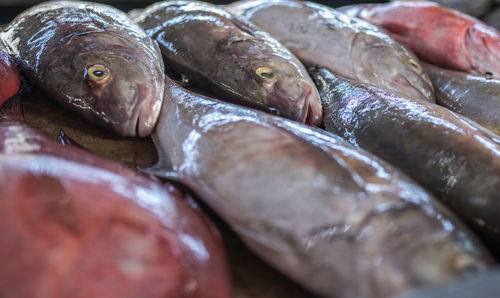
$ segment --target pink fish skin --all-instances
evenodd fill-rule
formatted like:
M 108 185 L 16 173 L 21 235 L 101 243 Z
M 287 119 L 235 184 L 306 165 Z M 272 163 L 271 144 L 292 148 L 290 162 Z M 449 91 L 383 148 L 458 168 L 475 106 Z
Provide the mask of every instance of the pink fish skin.
M 472 74 L 491 77 L 500 78 L 500 32 L 477 19 L 455 10 L 443 7 L 433 2 L 422 1 L 412 2 L 399 1 L 386 4 L 373 4 L 342 7 L 339 10 L 351 16 L 358 17 L 384 28 L 395 39 L 415 52 L 421 59 L 442 67 L 457 70 L 465 71 Z
M 104 298 L 231 297 L 231 286 L 225 253 L 220 236 L 214 226 L 193 204 L 186 201 L 182 193 L 170 185 L 166 187 L 158 182 L 118 164 L 95 156 L 77 147 L 65 147 L 42 136 L 12 116 L 8 116 L 0 115 L 0 235 L 0 297 L 33 298 L 78 298 L 89 297 Z
M 18 92 L 20 85 L 20 76 L 15 64 L 12 60 L 7 54 L 0 50 L 0 105 L 1 107 L 4 103 Z

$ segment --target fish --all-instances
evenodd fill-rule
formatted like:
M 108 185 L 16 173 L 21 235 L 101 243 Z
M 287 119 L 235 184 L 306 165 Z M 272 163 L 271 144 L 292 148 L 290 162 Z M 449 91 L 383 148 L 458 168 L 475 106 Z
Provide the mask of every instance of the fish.
M 66 147 L 41 135 L 21 121 L 19 109 L 14 105 L 3 109 L 0 118 L 0 233 L 0 297 L 32 298 L 87 297 L 105 298 L 148 297 L 231 297 L 231 284 L 224 247 L 217 229 L 192 201 L 171 184 L 166 185 L 121 165 L 73 146 Z
M 419 98 L 434 102 L 434 91 L 429 79 L 422 69 L 417 57 L 375 26 L 361 20 L 349 17 L 331 8 L 321 5 L 306 1 L 280 0 L 275 1 L 253 0 L 235 2 L 224 7 L 230 12 L 254 24 L 267 32 L 292 51 L 307 67 L 316 66 L 326 67 L 331 71 L 343 76 L 377 86 L 398 94 Z
M 350 16 L 361 18 L 386 30 L 391 36 L 414 52 L 421 60 L 449 69 L 463 71 L 476 75 L 496 78 L 500 78 L 500 32 L 494 28 L 477 19 L 455 10 L 449 9 L 429 1 L 422 1 L 410 2 L 401 1 L 385 4 L 376 4 L 356 5 L 339 8 L 339 10 Z
M 498 7 L 496 7 L 496 8 L 487 13 L 486 15 L 482 17 L 482 20 L 490 26 L 494 27 L 495 29 L 500 30 L 500 8 Z
M 468 298 L 472 297 L 479 298 L 496 298 L 500 290 L 500 286 L 498 282 L 500 278 L 500 272 L 498 268 L 494 268 L 496 269 L 489 271 L 467 280 L 457 280 L 441 286 L 432 287 L 424 290 L 406 293 L 391 298 L 441 298 L 445 297 L 464 298 Z
M 212 4 L 194 1 L 164 1 L 149 6 L 142 11 L 133 14 L 135 20 L 146 32 L 152 38 L 158 42 L 168 69 L 175 72 L 191 84 L 208 91 L 216 97 L 283 116 L 284 117 L 314 125 L 321 124 L 322 112 L 318 93 L 305 68 L 295 56 L 273 38 L 251 24 L 241 20 Z
M 443 107 L 420 100 L 409 99 L 392 94 L 378 88 L 340 78 L 323 68 L 310 71 L 322 97 L 325 114 L 325 129 L 337 134 L 357 147 L 362 148 L 399 168 L 432 193 L 457 214 L 474 230 L 486 239 L 496 242 L 500 240 L 500 221 L 497 215 L 499 209 L 497 197 L 500 192 L 500 145 L 488 135 L 475 123 Z
M 492 5 L 493 1 L 491 0 L 476 0 L 472 1 L 468 0 L 432 0 L 432 2 L 435 2 L 444 7 L 455 9 L 469 15 L 476 17 L 482 16 L 483 14 L 487 12 Z M 424 0 L 391 0 L 392 2 L 399 1 L 426 1 Z
M 157 128 L 152 136 L 159 153 L 159 162 L 145 172 L 186 185 L 228 223 L 252 251 L 293 280 L 312 292 L 323 297 L 384 297 L 413 288 L 434 284 L 482 271 L 489 267 L 489 255 L 466 228 L 432 196 L 396 169 L 365 151 L 355 148 L 340 138 L 316 128 L 260 111 L 249 109 L 190 92 L 170 80 L 166 85 L 163 106 Z
M 148 35 L 123 12 L 109 6 L 90 2 L 70 1 L 51 1 L 36 5 L 21 13 L 0 32 L 0 36 L 8 48 L 8 53 L 18 60 L 20 69 L 30 82 L 68 109 L 81 115 L 91 122 L 125 136 L 146 136 L 151 133 L 158 117 L 162 99 L 164 80 L 164 66 L 158 46 Z
M 18 92 L 21 83 L 19 73 L 16 66 L 14 62 L 5 52 L 0 49 L 0 106 L 1 106 Z
M 423 63 L 426 73 L 430 76 L 436 91 L 436 102 L 441 105 L 449 109 L 474 121 L 495 133 L 500 135 L 500 80 L 496 79 L 488 79 L 480 76 L 476 76 L 463 72 L 448 70 L 429 64 Z

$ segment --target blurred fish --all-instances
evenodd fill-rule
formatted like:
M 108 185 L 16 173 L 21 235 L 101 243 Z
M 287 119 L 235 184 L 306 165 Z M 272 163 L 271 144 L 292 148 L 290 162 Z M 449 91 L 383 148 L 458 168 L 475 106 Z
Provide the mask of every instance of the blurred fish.
M 439 283 L 478 271 L 482 271 L 490 262 L 489 256 L 462 225 L 430 195 L 394 168 L 366 152 L 355 148 L 340 138 L 283 118 L 221 102 L 189 92 L 170 82 L 166 84 L 166 90 L 161 116 L 153 138 L 159 152 L 159 164 L 148 172 L 184 183 L 190 187 L 228 223 L 254 252 L 288 276 L 313 292 L 325 297 L 383 297 L 413 288 Z
M 493 2 L 492 0 L 472 0 L 474 1 L 468 0 L 432 0 L 432 2 L 435 2 L 445 7 L 446 7 L 458 10 L 466 14 L 477 17 L 482 15 L 488 11 L 491 6 Z M 392 2 L 401 1 L 426 1 L 424 0 L 391 0 Z
M 145 136 L 151 133 L 158 117 L 161 105 L 164 80 L 164 67 L 158 47 L 126 14 L 109 6 L 90 2 L 68 1 L 55 1 L 40 4 L 28 9 L 15 18 L 3 31 L 1 35 L 11 54 L 22 62 L 20 68 L 30 81 L 66 107 L 79 113 L 91 121 L 126 136 Z
M 500 80 L 494 79 L 487 79 L 483 77 L 474 76 L 466 73 L 444 69 L 439 67 L 424 63 L 424 68 L 430 77 L 436 90 L 436 102 L 441 105 L 476 122 L 500 135 Z
M 433 2 L 424 1 L 408 2 L 399 1 L 386 4 L 375 4 L 357 5 L 344 7 L 338 9 L 351 16 L 359 17 L 383 28 L 394 38 L 415 52 L 421 59 L 446 68 L 464 71 L 477 75 L 500 78 L 500 32 L 479 20 L 454 10 L 443 7 Z
M 227 10 L 253 23 L 273 36 L 289 49 L 307 66 L 319 65 L 328 68 L 334 73 L 380 87 L 392 92 L 411 97 L 434 101 L 433 89 L 429 79 L 423 72 L 418 60 L 414 55 L 376 27 L 362 20 L 351 18 L 328 7 L 304 1 L 282 0 L 275 1 L 253 0 L 235 2 L 225 7 Z
M 24 124 L 17 121 L 19 112 L 9 113 L 4 109 L 0 118 L 0 235 L 0 297 L 33 298 L 91 297 L 108 298 L 231 297 L 231 288 L 228 269 L 220 237 L 212 223 L 187 202 L 182 194 L 172 186 L 164 186 L 119 164 L 98 157 L 78 148 L 62 146 L 42 136 Z
M 326 129 L 343 137 L 351 143 L 372 153 L 391 163 L 408 174 L 423 186 L 437 196 L 446 205 L 483 235 L 487 236 L 496 241 L 500 241 L 500 206 L 498 198 L 500 191 L 500 146 L 471 121 L 440 106 L 423 101 L 400 97 L 371 86 L 355 83 L 340 79 L 324 68 L 311 72 L 320 92 L 324 105 Z
M 498 7 L 491 11 L 482 18 L 484 22 L 498 30 L 500 29 L 500 7 Z
M 444 285 L 429 288 L 424 290 L 411 292 L 393 297 L 391 298 L 446 298 L 450 297 L 457 298 L 497 298 L 500 291 L 500 271 L 497 269 L 489 272 L 486 272 L 474 278 L 466 280 L 456 280 Z
M 20 79 L 19 74 L 17 68 L 15 64 L 9 56 L 0 49 L 0 105 L 1 107 L 4 103 L 18 92 L 20 85 Z
M 322 112 L 318 93 L 306 70 L 293 54 L 268 35 L 248 23 L 239 20 L 233 16 L 211 4 L 193 1 L 168 1 L 154 4 L 143 11 L 134 13 L 134 18 L 152 38 L 158 41 L 168 67 L 185 77 L 192 83 L 206 89 L 227 100 L 264 110 L 270 109 L 287 118 L 316 125 L 321 124 Z

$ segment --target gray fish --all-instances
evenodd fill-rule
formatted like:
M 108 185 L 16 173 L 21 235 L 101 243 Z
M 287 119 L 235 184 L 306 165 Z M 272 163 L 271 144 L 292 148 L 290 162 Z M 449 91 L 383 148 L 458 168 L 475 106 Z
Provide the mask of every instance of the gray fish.
M 496 8 L 488 13 L 482 18 L 484 22 L 500 31 L 500 7 L 496 7 Z
M 480 274 L 476 277 L 466 280 L 457 280 L 441 286 L 432 287 L 428 289 L 402 294 L 391 298 L 468 298 L 497 298 L 500 291 L 500 271 L 498 269 Z
M 473 122 L 443 107 L 423 101 L 400 97 L 371 86 L 355 83 L 340 79 L 324 68 L 311 72 L 322 97 L 324 108 L 326 129 L 343 137 L 351 143 L 372 153 L 400 168 L 443 201 L 447 206 L 459 215 L 478 231 L 495 240 L 500 240 L 500 202 L 499 198 L 500 188 L 500 146 L 488 136 Z
M 288 276 L 313 292 L 325 297 L 383 297 L 413 288 L 439 283 L 462 276 L 471 271 L 482 271 L 490 261 L 487 254 L 462 225 L 430 195 L 394 168 L 362 150 L 357 149 L 338 137 L 293 121 L 200 96 L 189 92 L 172 83 L 167 83 L 161 115 L 153 138 L 158 149 L 160 162 L 149 172 L 184 183 L 190 187 L 228 223 L 254 252 Z
M 79 113 L 91 121 L 126 136 L 145 136 L 151 133 L 158 118 L 161 105 L 164 83 L 164 67 L 158 47 L 126 14 L 109 6 L 89 2 L 67 1 L 56 1 L 39 4 L 25 11 L 18 16 L 3 30 L 1 37 L 9 48 L 9 52 L 21 62 L 21 69 L 33 84 L 37 85 L 46 93 L 69 109 Z
M 158 42 L 168 67 L 188 79 L 191 83 L 203 88 L 224 99 L 264 110 L 270 109 L 285 117 L 303 122 L 317 125 L 321 124 L 322 112 L 318 92 L 304 67 L 293 54 L 268 35 L 247 22 L 241 21 L 225 11 L 207 3 L 192 1 L 167 1 L 154 4 L 143 11 L 133 13 L 134 19 L 145 29 L 148 34 Z
M 488 11 L 494 1 L 491 0 L 437 0 L 432 0 L 432 2 L 435 2 L 443 6 L 461 11 L 472 16 L 478 17 L 482 15 Z M 425 0 L 391 0 L 392 2 L 399 1 L 427 1 Z
M 436 91 L 436 102 L 441 105 L 476 122 L 500 135 L 500 80 L 496 79 L 489 79 L 482 77 L 471 75 L 467 73 L 445 69 L 429 64 L 423 64 L 426 72 L 432 81 Z
M 227 10 L 253 23 L 269 33 L 289 49 L 307 66 L 313 66 L 320 65 L 339 75 L 377 86 L 398 94 L 434 101 L 434 91 L 429 79 L 423 71 L 416 56 L 373 25 L 359 19 L 349 17 L 333 9 L 306 1 L 280 0 L 275 1 L 253 0 L 236 2 L 226 7 Z

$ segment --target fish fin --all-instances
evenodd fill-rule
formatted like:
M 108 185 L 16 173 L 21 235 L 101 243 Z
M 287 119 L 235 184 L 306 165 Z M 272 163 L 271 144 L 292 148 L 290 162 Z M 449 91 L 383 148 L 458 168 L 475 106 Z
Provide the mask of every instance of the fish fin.
M 60 129 L 59 134 L 57 138 L 60 144 L 64 145 L 62 146 L 67 146 L 79 148 L 90 152 L 89 150 L 82 145 L 77 142 L 66 134 L 63 129 Z
M 10 121 L 24 122 L 25 120 L 23 110 L 20 102 L 20 98 L 19 96 L 15 96 L 9 100 L 1 107 L 0 112 L 0 122 L 12 122 Z

